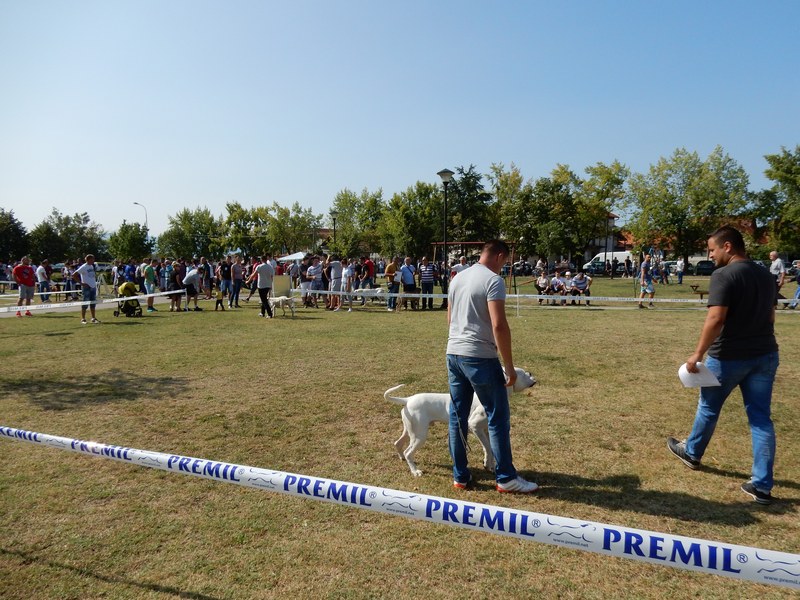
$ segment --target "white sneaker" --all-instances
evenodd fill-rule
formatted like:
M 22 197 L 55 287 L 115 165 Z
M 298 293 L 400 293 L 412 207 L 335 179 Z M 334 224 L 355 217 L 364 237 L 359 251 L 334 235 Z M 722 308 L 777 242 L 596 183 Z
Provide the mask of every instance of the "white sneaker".
M 387 308 L 387 311 L 390 312 L 394 312 L 394 309 L 392 308 Z
M 497 491 L 503 493 L 522 493 L 524 494 L 536 492 L 539 488 L 537 484 L 526 480 L 518 475 L 515 479 L 502 483 L 497 482 L 496 487 Z
M 87 322 L 84 318 L 83 320 L 82 318 L 81 323 L 83 325 L 87 324 Z
M 350 308 L 349 307 L 348 312 L 352 312 L 352 308 Z
M 94 318 L 92 318 L 91 321 L 92 324 L 100 324 L 100 321 L 98 319 Z

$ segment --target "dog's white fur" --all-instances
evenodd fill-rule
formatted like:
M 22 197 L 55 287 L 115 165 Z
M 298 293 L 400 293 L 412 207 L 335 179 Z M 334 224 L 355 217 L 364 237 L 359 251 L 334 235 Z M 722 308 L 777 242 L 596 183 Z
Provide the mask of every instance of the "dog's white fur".
M 387 390 L 384 394 L 384 399 L 403 405 L 401 416 L 404 427 L 402 436 L 393 444 L 400 458 L 405 460 L 414 476 L 421 476 L 422 472 L 413 461 L 414 455 L 422 446 L 426 440 L 430 424 L 434 422 L 449 422 L 449 415 L 451 398 L 449 393 L 419 393 L 405 398 L 390 395 L 405 384 L 401 384 Z M 484 467 L 493 473 L 495 469 L 495 458 L 490 447 L 488 428 L 488 420 L 483 406 L 475 394 L 468 421 L 469 430 L 473 432 L 479 440 L 484 450 Z M 516 367 L 517 378 L 513 387 L 514 392 L 521 392 L 536 384 L 536 379 L 528 372 Z M 506 388 L 510 398 L 512 388 Z
M 285 296 L 279 296 L 270 298 L 269 299 L 270 306 L 274 316 L 275 312 L 275 308 L 278 307 L 282 308 L 283 312 L 283 316 L 286 316 L 286 308 L 289 308 L 293 318 L 295 315 L 294 298 Z
M 354 290 L 350 293 L 354 297 L 376 298 L 380 300 L 384 300 L 385 298 L 386 290 L 382 287 L 378 287 L 376 288 L 361 288 Z

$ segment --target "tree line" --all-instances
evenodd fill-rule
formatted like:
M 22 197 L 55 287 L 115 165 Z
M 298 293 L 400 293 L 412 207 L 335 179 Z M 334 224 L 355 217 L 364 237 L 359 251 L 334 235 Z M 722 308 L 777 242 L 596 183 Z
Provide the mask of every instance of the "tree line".
M 267 252 L 281 254 L 318 249 L 321 229 L 333 230 L 335 213 L 335 236 L 328 235 L 326 250 L 348 257 L 374 252 L 384 255 L 431 255 L 434 242 L 441 242 L 446 219 L 448 241 L 479 241 L 499 237 L 514 243 L 517 254 L 547 256 L 581 256 L 598 240 L 607 237 L 608 213 L 620 212 L 626 215 L 625 225 L 639 248 L 658 246 L 684 258 L 704 249 L 707 234 L 723 223 L 736 223 L 743 229 L 752 257 L 764 258 L 773 247 L 794 256 L 800 255 L 800 146 L 764 156 L 768 165 L 765 174 L 774 184 L 769 188 L 750 192 L 748 174 L 719 146 L 704 158 L 681 147 L 649 167 L 645 173 L 634 173 L 618 161 L 594 164 L 577 173 L 567 165 L 557 164 L 548 176 L 527 180 L 515 165 L 492 164 L 487 174 L 480 174 L 474 165 L 458 167 L 448 189 L 448 209 L 445 217 L 443 184 L 420 181 L 385 200 L 382 190 L 342 190 L 333 197 L 330 214 L 320 214 L 295 202 L 290 208 L 277 204 L 247 208 L 236 202 L 226 203 L 224 214 L 215 215 L 207 208 L 186 208 L 169 217 L 169 227 L 155 239 L 142 224 L 125 222 L 109 235 L 85 213 L 67 216 L 56 210 L 28 233 L 11 211 L 0 208 L 0 259 L 15 259 L 29 253 L 35 262 L 47 257 L 54 261 L 94 253 L 100 260 L 157 255 L 177 257 L 219 256 L 233 250 L 249 257 Z

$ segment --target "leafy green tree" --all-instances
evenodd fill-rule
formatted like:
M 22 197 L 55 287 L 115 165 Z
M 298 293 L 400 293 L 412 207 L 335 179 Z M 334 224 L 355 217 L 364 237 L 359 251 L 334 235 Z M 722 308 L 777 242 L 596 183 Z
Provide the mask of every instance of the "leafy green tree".
M 123 221 L 118 230 L 110 235 L 108 241 L 108 247 L 111 257 L 115 259 L 126 260 L 132 257 L 138 260 L 151 255 L 154 248 L 154 244 L 149 238 L 147 229 L 142 224 Z
M 635 174 L 631 177 L 627 202 L 632 209 L 631 230 L 643 247 L 649 246 L 670 247 L 676 255 L 687 257 L 702 248 L 709 232 L 725 222 L 738 217 L 746 207 L 748 178 L 743 168 L 717 147 L 704 162 L 696 153 L 681 148 L 676 150 L 670 158 L 662 158 L 644 174 Z
M 629 170 L 617 160 L 609 165 L 598 163 L 585 169 L 588 178 L 580 180 L 576 190 L 576 210 L 572 220 L 575 228 L 576 248 L 583 252 L 596 240 L 605 238 L 612 232 L 608 229 L 609 215 L 624 198 L 626 191 L 625 184 L 629 174 Z
M 226 247 L 233 249 L 238 249 L 243 256 L 250 257 L 260 254 L 270 246 L 265 240 L 268 215 L 264 210 L 243 208 L 239 202 L 231 202 L 226 204 L 227 215 L 223 222 L 223 229 Z
M 70 255 L 67 254 L 67 245 L 65 241 L 59 234 L 51 222 L 46 220 L 34 227 L 28 235 L 28 239 L 31 259 L 36 264 L 40 263 L 43 259 L 48 258 L 52 263 L 59 262 Z
M 314 214 L 312 210 L 303 208 L 296 201 L 291 208 L 283 207 L 274 202 L 269 212 L 270 216 L 266 226 L 266 236 L 275 252 L 281 254 L 307 250 L 316 250 L 317 236 L 321 227 L 322 219 L 320 215 Z
M 766 200 L 772 203 L 772 214 L 773 218 L 769 226 L 769 233 L 772 246 L 795 256 L 800 255 L 800 144 L 792 152 L 783 147 L 780 153 L 764 156 L 770 166 L 765 170 L 766 176 L 776 184 Z
M 217 257 L 230 248 L 226 244 L 226 239 L 223 233 L 222 219 L 214 217 L 207 208 L 193 210 L 183 209 L 174 216 L 169 217 L 169 228 L 159 236 L 157 243 L 158 253 L 165 256 L 190 258 L 203 256 L 212 257 Z
M 500 229 L 499 216 L 493 208 L 493 198 L 491 193 L 486 190 L 482 181 L 483 176 L 477 172 L 473 164 L 467 169 L 458 166 L 456 176 L 452 179 L 448 192 L 448 238 L 457 241 L 483 241 L 497 237 Z
M 91 253 L 99 260 L 104 260 L 109 258 L 105 233 L 100 225 L 92 221 L 87 213 L 77 213 L 71 216 L 61 214 L 55 207 L 49 216 L 38 226 L 32 230 L 31 235 L 36 230 L 36 235 L 31 241 L 31 253 L 37 255 L 43 252 L 47 252 L 48 256 L 41 256 L 39 260 L 46 257 L 54 261 L 58 261 L 68 258 L 79 258 Z M 61 241 L 56 241 L 54 235 Z
M 419 258 L 426 256 L 432 257 L 433 247 L 431 243 L 441 241 L 443 201 L 442 191 L 438 185 L 418 181 L 415 185 L 400 193 L 394 194 L 387 206 L 380 224 L 381 250 L 385 255 L 408 255 Z
M 18 260 L 28 252 L 28 242 L 27 231 L 20 221 L 15 217 L 13 211 L 6 211 L 0 207 L 0 261 L 11 261 Z
M 337 212 L 336 227 L 336 242 L 332 245 L 331 249 L 340 255 L 349 257 L 358 256 L 378 246 L 377 226 L 380 220 L 383 206 L 382 191 L 370 192 L 365 187 L 359 195 L 346 188 L 335 195 L 332 209 Z M 329 217 L 331 226 L 333 225 L 332 218 Z

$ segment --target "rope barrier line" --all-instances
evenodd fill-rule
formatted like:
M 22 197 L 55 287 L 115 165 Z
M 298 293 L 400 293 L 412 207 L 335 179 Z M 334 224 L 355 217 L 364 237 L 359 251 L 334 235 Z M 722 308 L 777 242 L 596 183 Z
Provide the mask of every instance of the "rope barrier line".
M 659 565 L 800 590 L 800 555 L 580 520 L 491 505 L 482 504 L 367 485 L 258 468 L 248 466 L 85 441 L 8 427 L 0 426 L 0 439 L 23 442 L 201 478 L 393 515 L 531 541 Z
M 160 292 L 152 294 L 99 299 L 95 301 L 77 301 L 57 303 L 51 303 L 24 305 L 13 305 L 0 308 L 0 313 L 10 312 L 14 312 L 22 310 L 39 311 L 60 308 L 87 306 L 93 304 L 97 305 L 106 304 L 114 304 L 131 300 L 145 300 L 150 297 L 166 296 L 179 294 L 184 297 L 186 291 L 182 289 L 177 291 Z M 78 290 L 77 294 L 81 294 Z
M 641 299 L 636 297 L 585 296 L 529 294 L 507 294 L 506 301 L 521 300 L 541 300 L 558 303 L 587 302 L 638 303 L 642 302 L 672 304 L 694 304 L 707 305 L 707 299 L 684 298 L 650 298 Z M 185 289 L 125 297 L 97 299 L 95 302 L 81 301 L 24 305 L 10 305 L 0 308 L 0 313 L 13 312 L 20 310 L 49 310 L 57 308 L 77 307 L 92 304 L 112 304 L 129 300 L 144 300 L 151 297 L 169 296 L 178 294 L 185 295 Z M 304 290 L 300 288 L 293 288 L 288 291 L 302 296 L 315 294 L 324 295 L 363 297 L 370 299 L 386 299 L 393 297 L 400 299 L 447 299 L 447 294 L 436 293 L 432 294 L 412 293 L 390 293 L 381 288 L 371 288 L 349 292 L 335 292 L 327 290 Z M 791 298 L 776 300 L 778 304 L 790 304 L 796 301 Z M 198 300 L 208 300 L 203 297 Z M 15 299 L 10 295 L 8 299 Z M 68 293 L 81 293 L 77 291 Z M 381 290 L 378 294 L 375 290 Z

